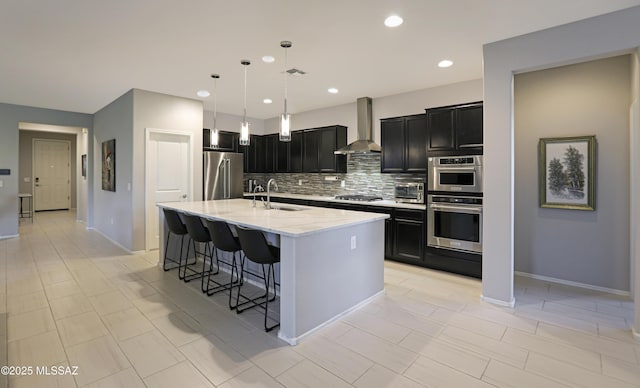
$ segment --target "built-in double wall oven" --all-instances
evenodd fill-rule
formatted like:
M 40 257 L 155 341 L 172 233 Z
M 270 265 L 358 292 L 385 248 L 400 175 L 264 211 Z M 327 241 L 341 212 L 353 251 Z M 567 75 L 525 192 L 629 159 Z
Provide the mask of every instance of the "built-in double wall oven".
M 453 156 L 429 157 L 428 164 L 427 229 L 427 246 L 437 248 L 477 254 L 482 254 L 482 154 L 471 156 Z

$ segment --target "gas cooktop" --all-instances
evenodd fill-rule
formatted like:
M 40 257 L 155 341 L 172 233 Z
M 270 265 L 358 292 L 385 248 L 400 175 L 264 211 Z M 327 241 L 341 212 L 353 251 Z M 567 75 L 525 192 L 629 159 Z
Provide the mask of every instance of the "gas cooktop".
M 374 201 L 383 200 L 383 197 L 374 195 L 354 194 L 349 194 L 347 195 L 339 195 L 335 196 L 335 199 L 344 200 L 349 200 L 358 201 L 369 202 Z

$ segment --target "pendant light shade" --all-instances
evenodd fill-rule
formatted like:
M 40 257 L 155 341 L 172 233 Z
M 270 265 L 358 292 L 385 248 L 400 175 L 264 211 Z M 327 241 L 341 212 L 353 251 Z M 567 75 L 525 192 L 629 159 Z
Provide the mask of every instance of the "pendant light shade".
M 286 142 L 291 141 L 290 120 L 290 115 L 287 110 L 287 80 L 288 76 L 287 67 L 287 49 L 291 47 L 292 43 L 289 41 L 283 41 L 279 44 L 285 49 L 284 72 L 283 70 L 284 78 L 284 111 L 280 118 L 280 125 L 279 140 Z
M 213 125 L 212 129 L 210 133 L 210 147 L 215 149 L 219 148 L 219 139 L 217 125 L 217 80 L 221 77 L 217 74 L 212 74 L 211 76 L 214 80 L 214 102 L 213 121 Z
M 247 85 L 247 67 L 252 63 L 248 60 L 241 60 L 241 63 L 244 67 L 244 103 L 243 120 L 241 124 L 239 144 L 243 146 L 247 146 L 250 145 L 249 128 L 249 124 L 246 117 L 246 101 L 247 91 L 246 93 Z

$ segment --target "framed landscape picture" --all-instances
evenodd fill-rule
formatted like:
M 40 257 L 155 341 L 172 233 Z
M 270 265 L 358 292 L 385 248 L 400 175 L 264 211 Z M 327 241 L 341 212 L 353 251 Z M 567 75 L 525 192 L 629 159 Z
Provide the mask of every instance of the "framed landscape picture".
M 595 136 L 583 136 L 581 137 L 547 138 L 540 139 L 539 144 L 539 206 L 545 208 L 556 208 L 595 211 L 595 191 L 596 141 Z
M 108 191 L 116 192 L 115 169 L 116 156 L 115 149 L 115 139 L 110 140 L 102 142 L 102 189 Z

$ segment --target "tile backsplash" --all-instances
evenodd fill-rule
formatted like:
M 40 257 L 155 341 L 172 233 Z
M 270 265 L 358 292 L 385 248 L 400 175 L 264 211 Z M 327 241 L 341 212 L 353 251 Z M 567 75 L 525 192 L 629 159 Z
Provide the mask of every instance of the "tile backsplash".
M 264 187 L 269 179 L 274 178 L 278 184 L 279 192 L 314 195 L 331 196 L 346 194 L 362 194 L 379 195 L 386 199 L 394 200 L 394 185 L 396 181 L 418 181 L 425 182 L 425 174 L 398 174 L 380 173 L 381 153 L 369 153 L 367 154 L 354 154 L 348 155 L 347 166 L 347 173 L 270 173 L 244 174 L 245 181 L 249 179 L 254 179 Z M 344 181 L 344 187 L 342 187 L 342 181 Z M 247 183 L 244 190 L 247 190 Z

